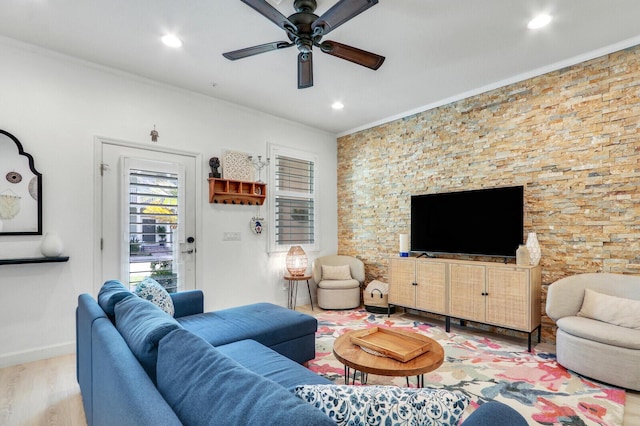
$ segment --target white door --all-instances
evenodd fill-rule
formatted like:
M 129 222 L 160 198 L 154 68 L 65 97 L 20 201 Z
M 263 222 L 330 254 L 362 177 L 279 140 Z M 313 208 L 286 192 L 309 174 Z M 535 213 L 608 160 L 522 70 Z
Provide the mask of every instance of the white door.
M 99 209 L 100 213 L 101 265 L 100 284 L 109 279 L 117 279 L 133 289 L 138 282 L 148 276 L 152 277 L 171 292 L 194 289 L 196 281 L 196 211 L 198 188 L 198 156 L 184 153 L 159 151 L 106 140 L 97 140 L 101 173 Z

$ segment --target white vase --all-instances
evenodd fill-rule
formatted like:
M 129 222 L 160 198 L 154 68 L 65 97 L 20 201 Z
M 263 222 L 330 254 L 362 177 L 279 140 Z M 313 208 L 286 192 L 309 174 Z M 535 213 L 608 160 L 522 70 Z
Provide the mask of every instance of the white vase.
M 526 246 L 529 251 L 531 265 L 536 266 L 539 264 L 541 257 L 541 252 L 539 243 L 535 232 L 530 232 L 527 239 Z
M 56 232 L 47 232 L 42 242 L 40 248 L 42 254 L 46 257 L 56 257 L 61 255 L 63 251 L 63 246 L 62 242 Z
M 519 247 L 516 252 L 516 264 L 519 266 L 529 266 L 531 262 L 531 259 L 529 251 L 525 245 L 519 245 Z

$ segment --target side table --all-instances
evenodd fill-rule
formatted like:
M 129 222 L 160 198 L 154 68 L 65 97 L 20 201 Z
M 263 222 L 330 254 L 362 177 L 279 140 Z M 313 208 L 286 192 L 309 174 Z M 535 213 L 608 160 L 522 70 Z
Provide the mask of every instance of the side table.
M 288 308 L 295 310 L 297 297 L 297 283 L 300 281 L 306 281 L 310 299 L 312 310 L 314 310 L 313 305 L 310 289 L 309 279 L 311 279 L 311 275 L 293 276 L 289 275 L 285 275 L 284 279 L 288 281 Z

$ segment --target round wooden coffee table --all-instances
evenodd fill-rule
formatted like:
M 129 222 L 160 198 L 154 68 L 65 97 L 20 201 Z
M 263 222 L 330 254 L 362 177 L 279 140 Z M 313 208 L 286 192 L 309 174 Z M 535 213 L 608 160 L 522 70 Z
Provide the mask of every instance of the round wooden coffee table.
M 424 374 L 434 370 L 441 366 L 444 360 L 444 350 L 438 342 L 421 334 L 407 331 L 395 331 L 423 341 L 431 343 L 430 350 L 406 362 L 401 362 L 389 357 L 375 355 L 364 350 L 351 342 L 351 336 L 355 333 L 361 332 L 363 330 L 352 330 L 342 335 L 335 340 L 333 347 L 333 354 L 345 367 L 345 384 L 349 384 L 350 369 L 354 369 L 352 384 L 354 384 L 357 372 L 361 372 L 361 383 L 366 384 L 368 374 L 373 374 L 385 376 L 406 377 L 409 385 L 409 376 L 417 376 L 417 387 L 424 387 Z

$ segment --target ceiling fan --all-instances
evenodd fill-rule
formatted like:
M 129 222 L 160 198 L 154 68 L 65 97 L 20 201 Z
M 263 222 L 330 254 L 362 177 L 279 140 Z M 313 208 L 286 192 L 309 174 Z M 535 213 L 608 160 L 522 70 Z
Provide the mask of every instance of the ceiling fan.
M 224 58 L 235 60 L 275 50 L 296 46 L 299 50 L 298 59 L 298 89 L 307 88 L 313 86 L 312 48 L 317 47 L 324 53 L 376 70 L 383 64 L 385 57 L 337 42 L 328 40 L 322 41 L 323 37 L 344 23 L 378 3 L 378 0 L 340 0 L 320 17 L 313 13 L 317 6 L 316 0 L 294 0 L 294 8 L 296 12 L 287 18 L 265 0 L 241 0 L 285 31 L 290 41 L 277 41 L 229 52 L 223 53 Z

